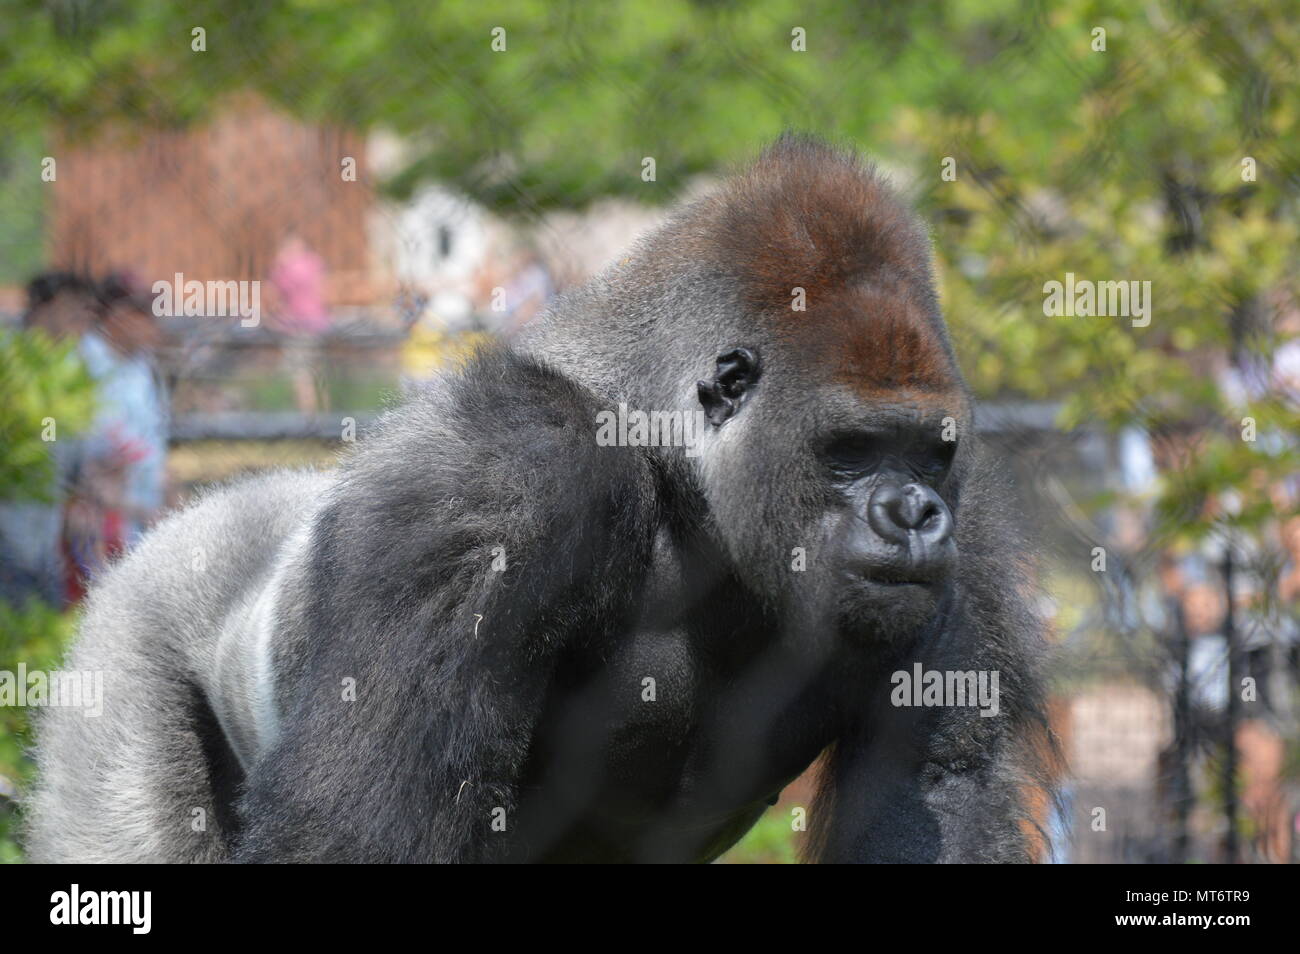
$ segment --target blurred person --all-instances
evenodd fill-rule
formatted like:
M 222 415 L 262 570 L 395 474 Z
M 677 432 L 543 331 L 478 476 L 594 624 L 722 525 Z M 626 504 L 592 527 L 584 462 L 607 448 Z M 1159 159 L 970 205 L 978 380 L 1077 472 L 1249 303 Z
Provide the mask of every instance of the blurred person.
M 1280 341 L 1274 352 L 1271 372 L 1273 389 L 1276 394 L 1293 408 L 1300 407 L 1300 304 L 1290 300 L 1279 312 L 1276 327 Z M 1282 481 L 1288 502 L 1300 501 L 1300 474 L 1293 474 Z M 1293 443 L 1296 437 L 1293 433 L 1289 438 Z
M 1188 677 L 1194 702 L 1207 709 L 1219 712 L 1226 707 L 1229 689 L 1228 676 L 1227 642 L 1221 631 L 1226 605 L 1223 595 L 1216 586 L 1207 581 L 1198 580 L 1187 586 L 1180 596 L 1185 624 L 1189 639 Z
M 297 407 L 301 412 L 314 412 L 320 406 L 312 372 L 319 359 L 319 336 L 329 329 L 329 317 L 324 298 L 326 271 L 324 260 L 313 251 L 299 235 L 291 233 L 280 246 L 271 269 L 270 280 L 278 303 L 277 316 L 281 330 L 287 335 L 284 345 L 285 368 L 292 376 Z
M 150 309 L 122 276 L 111 276 L 99 290 L 99 312 L 94 327 L 81 337 L 81 356 L 98 385 L 98 407 L 92 426 L 83 438 L 70 491 L 64 509 L 63 542 L 68 600 L 79 601 L 90 578 L 118 553 L 132 545 L 160 512 L 164 498 L 169 415 L 167 395 L 154 360 L 163 338 Z
M 1300 602 L 1300 516 L 1294 516 L 1283 522 L 1279 532 L 1283 548 L 1286 554 L 1286 561 L 1279 575 L 1278 595 L 1284 603 Z
M 1273 388 L 1291 405 L 1300 406 L 1300 305 L 1291 303 L 1279 312 L 1276 328 L 1281 340 L 1274 351 L 1271 371 Z
M 1285 862 L 1291 853 L 1290 807 L 1283 781 L 1286 776 L 1286 739 L 1268 719 L 1247 718 L 1237 727 L 1236 744 L 1240 755 L 1241 805 L 1251 822 L 1247 829 L 1253 861 L 1271 863 Z
M 477 270 L 473 282 L 473 299 L 485 317 L 485 330 L 507 337 L 513 335 L 542 310 L 557 291 L 546 264 L 536 250 L 527 246 L 518 246 L 508 257 L 489 255 Z
M 1300 685 L 1300 611 L 1300 565 L 1300 516 L 1294 516 L 1285 521 L 1279 530 L 1286 561 L 1279 574 L 1278 593 L 1280 604 L 1280 611 L 1291 624 L 1286 634 L 1289 638 L 1282 647 L 1281 671 L 1292 686 Z
M 512 336 L 543 309 L 555 293 L 556 289 L 548 268 L 540 255 L 533 248 L 525 248 L 514 257 L 510 275 L 505 284 L 505 297 L 506 319 L 500 331 L 504 336 Z
M 118 361 L 113 377 L 106 383 L 111 390 L 100 397 L 107 403 L 111 401 L 120 411 L 122 432 L 133 452 L 126 473 L 123 499 L 126 542 L 129 546 L 156 517 L 163 506 L 169 426 L 169 397 L 158 366 L 158 355 L 164 341 L 163 332 L 140 290 L 120 276 L 110 276 L 103 288 L 104 309 L 100 326 Z
M 403 382 L 415 382 L 426 378 L 439 369 L 453 366 L 467 359 L 481 347 L 490 342 L 492 336 L 485 329 L 471 299 L 466 295 L 447 288 L 430 295 L 420 294 L 418 298 L 411 290 L 403 289 L 397 303 L 400 310 L 408 300 L 417 303 L 420 309 L 406 324 L 406 335 L 400 354 Z M 404 321 L 409 312 L 403 311 Z
M 78 338 L 93 327 L 98 311 L 96 288 L 90 279 L 72 272 L 62 271 L 50 271 L 35 276 L 27 285 L 27 308 L 22 319 L 23 329 L 42 331 L 57 341 L 70 337 Z

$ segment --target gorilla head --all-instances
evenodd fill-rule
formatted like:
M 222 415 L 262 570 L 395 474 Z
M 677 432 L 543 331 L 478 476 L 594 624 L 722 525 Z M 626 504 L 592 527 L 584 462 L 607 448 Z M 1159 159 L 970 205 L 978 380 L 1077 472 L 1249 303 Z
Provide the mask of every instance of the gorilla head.
M 958 491 L 967 456 L 961 438 L 971 422 L 970 400 L 950 347 L 933 288 L 928 237 L 920 224 L 869 167 L 816 141 L 785 136 L 743 175 L 684 211 L 606 277 L 608 292 L 628 300 L 629 289 L 647 302 L 605 316 L 602 330 L 582 329 L 586 341 L 635 330 L 635 343 L 623 338 L 623 360 L 643 369 L 624 374 L 612 391 L 652 407 L 678 407 L 697 398 L 708 422 L 689 477 L 699 487 L 724 557 L 753 590 L 779 606 L 796 599 L 837 616 L 841 629 L 853 637 L 905 636 L 934 615 L 958 557 L 955 528 Z M 635 381 L 666 381 L 670 391 L 646 392 Z

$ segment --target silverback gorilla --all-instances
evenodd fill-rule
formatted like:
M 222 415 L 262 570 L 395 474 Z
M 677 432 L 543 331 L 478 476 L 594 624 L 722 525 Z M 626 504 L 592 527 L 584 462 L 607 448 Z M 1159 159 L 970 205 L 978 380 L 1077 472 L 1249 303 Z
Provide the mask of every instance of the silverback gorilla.
M 742 174 L 677 213 L 617 264 L 557 302 L 512 345 L 486 350 L 392 409 L 335 473 L 274 473 L 213 492 L 165 521 L 96 584 L 67 669 L 104 671 L 103 716 L 50 708 L 38 734 L 39 780 L 27 804 L 30 857 L 38 861 L 710 861 L 734 843 L 793 780 L 817 761 L 821 791 L 807 813 L 806 857 L 823 862 L 1027 861 L 1042 855 L 1039 815 L 1050 777 L 1028 561 L 1006 516 L 1011 491 L 977 446 L 970 401 L 939 313 L 926 230 L 867 165 L 818 141 L 786 135 Z M 628 422 L 635 413 L 683 425 L 649 434 Z M 976 704 L 975 678 L 998 691 L 993 705 Z M 622 417 L 615 441 L 597 439 L 611 412 Z M 902 684 L 925 673 L 926 694 Z

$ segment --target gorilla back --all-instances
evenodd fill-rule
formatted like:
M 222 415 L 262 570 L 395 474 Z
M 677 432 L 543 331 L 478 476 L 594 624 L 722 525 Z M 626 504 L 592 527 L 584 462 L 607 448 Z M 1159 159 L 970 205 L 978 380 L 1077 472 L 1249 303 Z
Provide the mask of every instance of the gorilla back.
M 50 709 L 38 732 L 39 780 L 28 805 L 31 856 L 37 860 L 445 861 L 711 860 L 736 841 L 791 780 L 816 762 L 820 784 L 804 854 L 820 861 L 1023 861 L 1044 850 L 1035 815 L 1053 767 L 1039 684 L 1040 623 L 1030 611 L 1029 561 L 1003 512 L 1007 487 L 977 443 L 969 400 L 938 309 L 925 230 L 868 166 L 818 142 L 786 136 L 742 174 L 675 214 L 619 263 L 552 305 L 513 345 L 487 350 L 394 409 L 333 474 L 267 476 L 214 493 L 163 523 L 96 586 L 69 666 L 107 671 L 103 717 Z

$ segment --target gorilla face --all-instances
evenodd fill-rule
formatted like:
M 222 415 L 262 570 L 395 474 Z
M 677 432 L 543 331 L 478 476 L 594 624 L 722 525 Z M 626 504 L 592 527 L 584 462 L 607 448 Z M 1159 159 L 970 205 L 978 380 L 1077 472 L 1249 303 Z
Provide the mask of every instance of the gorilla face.
M 969 419 L 959 387 L 937 395 L 903 391 L 865 396 L 833 383 L 799 390 L 784 387 L 781 379 L 808 380 L 808 371 L 766 358 L 773 348 L 735 347 L 717 355 L 715 376 L 697 383 L 699 399 L 720 440 L 705 484 L 720 488 L 712 495 L 719 531 L 743 578 L 777 605 L 791 598 L 817 600 L 823 618 L 832 617 L 845 637 L 855 639 L 906 638 L 934 617 L 952 581 L 958 558 L 955 531 L 960 423 Z M 801 550 L 807 554 L 805 566 L 790 557 Z
M 826 559 L 835 569 L 840 595 L 841 618 L 849 631 L 891 635 L 908 635 L 933 616 L 952 577 L 957 558 L 954 515 L 944 496 L 957 450 L 956 442 L 941 440 L 942 424 L 922 414 L 898 414 L 895 421 L 827 435 L 820 440 L 816 455 L 839 499 L 827 514 Z

